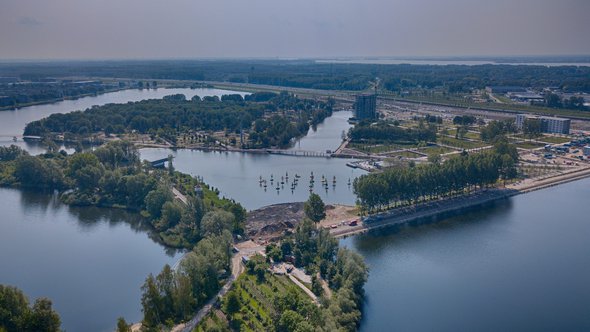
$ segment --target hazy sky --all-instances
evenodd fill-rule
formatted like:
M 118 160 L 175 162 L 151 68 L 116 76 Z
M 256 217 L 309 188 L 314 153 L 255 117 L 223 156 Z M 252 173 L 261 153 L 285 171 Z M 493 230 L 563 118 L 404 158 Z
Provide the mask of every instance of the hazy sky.
M 0 59 L 107 58 L 170 58 L 219 57 L 297 57 L 378 56 L 513 55 L 590 54 L 590 0 L 158 0 L 0 0 Z

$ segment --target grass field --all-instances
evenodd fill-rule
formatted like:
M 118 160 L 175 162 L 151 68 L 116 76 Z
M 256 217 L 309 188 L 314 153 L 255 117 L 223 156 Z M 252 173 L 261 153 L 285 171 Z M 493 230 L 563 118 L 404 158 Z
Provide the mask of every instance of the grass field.
M 439 155 L 455 151 L 457 151 L 446 147 L 436 146 L 431 146 L 423 148 L 422 148 L 418 151 L 425 153 L 430 156 L 433 155 Z
M 393 156 L 399 156 L 407 158 L 417 158 L 422 157 L 422 155 L 409 151 L 400 151 L 402 152 L 397 152 L 390 155 Z
M 514 145 L 518 148 L 527 149 L 532 149 L 542 147 L 546 144 L 541 143 L 529 142 L 524 141 L 526 142 L 517 143 Z
M 417 148 L 419 144 L 373 144 L 353 143 L 349 143 L 347 147 L 355 150 L 367 153 L 382 153 L 404 149 Z
M 470 149 L 482 147 L 487 145 L 486 143 L 478 141 L 478 142 L 462 140 L 444 136 L 442 136 L 437 139 L 439 143 L 455 147 L 462 149 Z
M 465 134 L 465 138 L 473 139 L 476 140 L 480 140 L 480 134 L 475 132 L 470 131 Z M 450 129 L 447 132 L 449 133 L 447 134 L 454 137 L 456 134 L 457 129 Z
M 546 142 L 552 144 L 560 144 L 568 142 L 570 142 L 572 138 L 553 136 L 545 136 L 538 139 L 540 141 Z

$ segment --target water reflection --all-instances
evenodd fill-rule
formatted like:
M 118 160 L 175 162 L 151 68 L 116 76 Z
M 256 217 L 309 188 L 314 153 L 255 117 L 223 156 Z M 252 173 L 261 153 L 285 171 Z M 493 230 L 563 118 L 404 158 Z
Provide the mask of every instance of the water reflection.
M 441 232 L 451 232 L 473 228 L 477 229 L 488 223 L 493 223 L 495 224 L 509 221 L 509 216 L 513 207 L 512 199 L 508 198 L 477 206 L 446 213 L 435 216 L 417 219 L 406 225 L 395 225 L 384 228 L 373 230 L 368 233 L 348 238 L 342 242 L 346 245 L 352 244 L 353 247 L 367 255 L 378 254 L 385 248 L 403 244 L 403 242 L 417 240 L 422 237 L 426 237 Z M 376 238 L 388 240 L 375 241 Z
M 158 273 L 164 264 L 172 264 L 180 257 L 176 250 L 165 248 L 146 222 L 137 214 L 122 210 L 91 207 L 71 207 L 60 203 L 57 193 L 0 188 L 0 261 L 4 265 L 0 272 L 0 283 L 18 286 L 31 298 L 46 296 L 51 298 L 62 318 L 64 329 L 74 331 L 111 331 L 118 317 L 123 316 L 130 321 L 141 320 L 140 299 L 140 287 L 148 273 Z
M 413 331 L 445 331 L 570 330 L 582 331 L 590 329 L 590 317 L 586 314 L 590 303 L 590 289 L 586 286 L 590 277 L 590 261 L 586 258 L 590 245 L 587 236 L 590 232 L 590 224 L 587 219 L 590 209 L 586 201 L 590 191 L 590 180 L 587 179 L 515 197 L 489 205 L 444 217 L 437 224 L 427 220 L 420 226 L 384 230 L 341 240 L 341 244 L 357 251 L 364 256 L 371 271 L 366 287 L 366 299 L 360 331 L 383 331 L 390 330 Z

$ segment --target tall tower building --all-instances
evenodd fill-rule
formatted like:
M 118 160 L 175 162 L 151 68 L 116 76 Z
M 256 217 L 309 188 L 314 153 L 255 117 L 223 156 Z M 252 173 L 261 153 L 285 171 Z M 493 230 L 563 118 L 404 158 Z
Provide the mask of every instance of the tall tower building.
M 358 120 L 373 119 L 377 119 L 376 106 L 376 102 L 377 96 L 374 94 L 360 94 L 362 95 L 357 95 L 355 105 L 355 118 Z

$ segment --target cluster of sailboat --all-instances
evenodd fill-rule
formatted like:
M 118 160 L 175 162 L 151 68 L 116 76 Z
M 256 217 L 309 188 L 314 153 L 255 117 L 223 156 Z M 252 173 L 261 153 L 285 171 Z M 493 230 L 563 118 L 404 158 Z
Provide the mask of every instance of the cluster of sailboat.
M 267 192 L 267 188 L 274 188 L 278 192 L 285 189 L 285 186 L 290 187 L 292 194 L 299 184 L 299 180 L 302 179 L 300 175 L 296 173 L 290 180 L 289 174 L 287 171 L 285 175 L 281 175 L 280 180 L 277 175 L 276 179 L 273 174 L 270 174 L 269 180 L 260 175 L 259 180 L 259 186 L 265 189 L 263 190 Z M 330 182 L 329 177 L 325 176 L 322 173 L 320 182 L 322 187 L 328 192 L 331 183 L 332 188 L 335 189 L 337 183 L 336 176 L 333 176 Z M 315 186 L 316 180 L 314 173 L 311 171 L 309 179 L 309 193 L 313 192 Z M 347 185 L 351 187 L 351 181 L 349 177 Z

